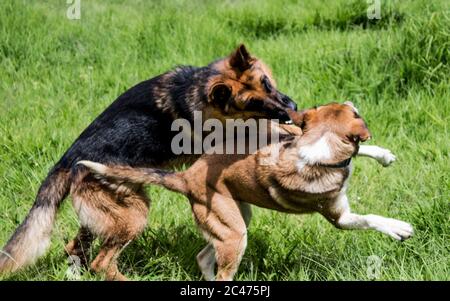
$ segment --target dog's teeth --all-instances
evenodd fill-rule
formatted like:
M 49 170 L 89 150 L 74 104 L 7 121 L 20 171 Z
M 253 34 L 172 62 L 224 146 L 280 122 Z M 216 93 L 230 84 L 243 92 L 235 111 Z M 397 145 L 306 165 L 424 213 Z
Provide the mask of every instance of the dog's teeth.
M 288 124 L 292 124 L 294 122 L 291 120 L 289 120 L 284 123 Z

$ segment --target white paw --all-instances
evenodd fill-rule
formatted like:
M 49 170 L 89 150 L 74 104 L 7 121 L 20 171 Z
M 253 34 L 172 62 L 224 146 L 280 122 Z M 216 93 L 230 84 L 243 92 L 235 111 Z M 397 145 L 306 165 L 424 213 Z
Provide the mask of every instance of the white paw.
M 393 163 L 396 159 L 396 157 L 390 150 L 386 149 L 380 148 L 379 153 L 377 157 L 377 161 L 382 165 L 385 167 L 386 167 Z
M 383 218 L 377 217 L 374 221 L 376 225 L 377 230 L 386 234 L 398 240 L 402 241 L 412 237 L 413 233 L 414 233 L 413 228 L 410 224 L 399 220 L 388 218 Z

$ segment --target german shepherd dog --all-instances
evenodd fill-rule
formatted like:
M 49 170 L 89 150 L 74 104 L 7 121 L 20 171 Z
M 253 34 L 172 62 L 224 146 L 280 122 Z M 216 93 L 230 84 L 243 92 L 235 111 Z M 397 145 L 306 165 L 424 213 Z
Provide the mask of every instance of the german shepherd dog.
M 196 222 L 207 240 L 207 245 L 196 257 L 205 280 L 232 280 L 237 270 L 247 243 L 247 227 L 250 221 L 252 205 L 288 213 L 300 214 L 318 212 L 337 228 L 344 229 L 371 229 L 381 232 L 399 240 L 405 240 L 413 235 L 412 225 L 402 221 L 375 215 L 361 215 L 351 212 L 346 193 L 351 171 L 352 156 L 359 155 L 371 157 L 386 167 L 395 160 L 395 156 L 388 150 L 375 146 L 359 146 L 359 142 L 368 140 L 371 135 L 364 121 L 350 102 L 342 104 L 334 103 L 293 114 L 292 120 L 301 127 L 303 133 L 277 143 L 273 143 L 250 154 L 205 154 L 184 172 L 172 172 L 151 168 L 133 168 L 126 166 L 105 165 L 88 161 L 80 161 L 79 163 L 90 168 L 98 177 L 110 182 L 116 188 L 133 183 L 157 184 L 188 197 Z M 217 274 L 213 273 L 217 262 Z
M 267 66 L 249 53 L 244 45 L 240 45 L 231 55 L 203 67 L 182 66 L 136 85 L 121 95 L 99 116 L 88 126 L 51 170 L 41 186 L 30 212 L 7 243 L 0 255 L 0 273 L 12 272 L 32 262 L 44 253 L 48 246 L 58 207 L 68 194 L 72 196 L 73 204 L 81 225 L 78 235 L 65 247 L 69 255 L 78 255 L 85 265 L 92 240 L 98 237 L 102 242 L 99 253 L 91 265 L 92 271 L 105 273 L 107 279 L 127 279 L 118 271 L 116 259 L 120 250 L 141 233 L 146 225 L 150 199 L 145 195 L 142 185 L 131 185 L 126 192 L 111 189 L 94 178 L 84 166 L 76 166 L 76 162 L 82 159 L 111 164 L 118 164 L 139 167 L 158 167 L 171 168 L 181 161 L 191 162 L 199 156 L 189 155 L 175 155 L 171 149 L 171 140 L 176 133 L 171 132 L 171 123 L 179 117 L 193 123 L 194 111 L 201 111 L 205 120 L 209 118 L 217 118 L 223 121 L 228 118 L 272 118 L 289 122 L 288 110 L 296 110 L 296 104 L 287 96 L 279 92 Z

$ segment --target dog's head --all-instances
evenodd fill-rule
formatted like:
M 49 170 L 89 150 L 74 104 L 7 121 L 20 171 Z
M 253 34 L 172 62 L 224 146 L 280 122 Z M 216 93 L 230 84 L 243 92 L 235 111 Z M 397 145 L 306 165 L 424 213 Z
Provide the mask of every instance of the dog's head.
M 282 122 L 290 120 L 286 110 L 296 110 L 297 106 L 289 97 L 277 90 L 275 82 L 268 67 L 262 62 L 250 54 L 244 45 L 240 45 L 231 55 L 212 64 L 211 67 L 218 71 L 218 75 L 212 77 L 207 85 L 208 101 L 217 108 L 219 109 L 225 118 L 265 118 L 278 119 Z
M 337 136 L 342 142 L 351 144 L 357 146 L 359 142 L 363 142 L 371 138 L 371 135 L 365 122 L 358 113 L 358 111 L 352 102 L 347 101 L 342 104 L 336 103 L 332 103 L 325 105 L 316 107 L 299 112 L 289 112 L 289 114 L 296 125 L 300 126 L 304 134 L 310 133 L 316 135 L 322 135 L 326 132 L 330 132 Z

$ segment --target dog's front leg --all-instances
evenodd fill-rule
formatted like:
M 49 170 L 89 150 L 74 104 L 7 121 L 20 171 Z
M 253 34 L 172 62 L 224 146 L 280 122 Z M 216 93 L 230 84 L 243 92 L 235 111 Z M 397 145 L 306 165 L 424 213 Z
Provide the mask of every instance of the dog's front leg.
M 393 163 L 396 159 L 395 155 L 389 150 L 378 146 L 366 145 L 361 145 L 357 154 L 359 156 L 364 156 L 372 158 L 376 160 L 381 164 L 386 167 Z
M 413 229 L 411 225 L 405 222 L 398 220 L 370 214 L 368 215 L 360 215 L 351 212 L 348 202 L 347 196 L 343 193 L 334 203 L 321 213 L 338 228 L 348 230 L 375 230 L 388 235 L 398 240 L 405 240 L 409 238 L 413 235 Z

